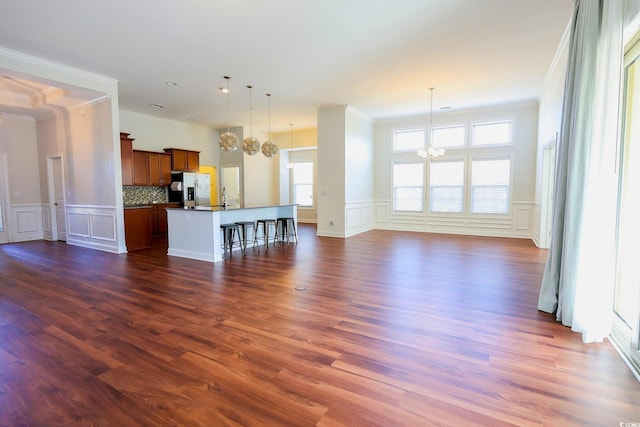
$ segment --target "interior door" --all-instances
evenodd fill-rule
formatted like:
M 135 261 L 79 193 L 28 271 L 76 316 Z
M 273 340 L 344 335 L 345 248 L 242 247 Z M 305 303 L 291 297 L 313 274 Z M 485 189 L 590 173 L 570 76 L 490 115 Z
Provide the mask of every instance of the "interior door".
M 614 328 L 612 336 L 625 356 L 640 374 L 640 265 L 637 254 L 637 245 L 640 238 L 640 170 L 640 41 L 625 54 L 625 76 L 623 122 L 623 134 L 621 148 L 621 166 L 619 196 L 617 242 L 617 262 L 614 301 Z
M 51 221 L 55 226 L 52 231 L 52 236 L 53 240 L 57 240 L 66 241 L 66 212 L 64 196 L 65 191 L 64 184 L 62 161 L 62 156 L 53 156 L 48 158 L 49 176 L 50 181 L 49 186 L 50 200 L 52 200 L 51 212 L 52 216 Z
M 6 154 L 0 152 L 0 244 L 9 242 L 8 220 L 7 211 L 9 205 L 8 200 L 8 172 Z
M 240 168 L 236 165 L 231 167 L 225 167 L 221 168 L 222 177 L 221 181 L 227 197 L 227 207 L 236 207 L 241 204 L 240 183 Z

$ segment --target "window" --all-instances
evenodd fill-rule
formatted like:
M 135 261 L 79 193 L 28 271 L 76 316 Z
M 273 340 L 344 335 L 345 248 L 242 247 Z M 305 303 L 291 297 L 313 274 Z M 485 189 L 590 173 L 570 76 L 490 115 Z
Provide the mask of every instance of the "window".
M 430 211 L 436 213 L 463 213 L 464 187 L 464 161 L 441 162 L 432 162 L 430 168 L 430 177 L 429 181 L 430 187 L 430 194 L 429 199 L 430 207 Z
M 464 147 L 465 143 L 465 126 L 449 126 L 447 127 L 432 128 L 432 141 L 431 145 L 436 148 L 443 148 Z
M 408 211 L 421 212 L 423 209 L 423 193 L 424 171 L 424 164 L 422 163 L 395 163 L 393 166 L 393 198 L 395 211 Z
M 313 162 L 301 162 L 293 164 L 293 196 L 294 202 L 300 206 L 311 207 L 313 206 Z
M 511 143 L 511 121 L 503 121 L 501 122 L 485 123 L 473 125 L 473 146 L 503 145 Z
M 425 145 L 425 137 L 423 129 L 415 129 L 411 130 L 403 130 L 394 132 L 394 152 L 405 151 L 415 151 L 419 149 L 423 149 Z
M 471 167 L 471 213 L 478 214 L 508 214 L 510 201 L 510 159 L 500 159 L 496 160 L 473 160 Z

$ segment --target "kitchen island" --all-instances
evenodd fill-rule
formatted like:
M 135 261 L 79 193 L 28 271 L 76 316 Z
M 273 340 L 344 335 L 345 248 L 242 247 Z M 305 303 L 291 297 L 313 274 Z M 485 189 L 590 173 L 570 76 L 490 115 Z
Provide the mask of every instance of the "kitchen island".
M 292 217 L 297 227 L 297 204 L 284 204 L 283 205 L 230 208 L 223 208 L 219 206 L 212 206 L 188 208 L 167 208 L 168 232 L 168 255 L 212 262 L 223 260 L 222 237 L 220 229 L 221 224 L 243 221 L 255 221 L 259 219 L 275 219 L 281 217 Z M 248 241 L 248 247 L 253 243 Z

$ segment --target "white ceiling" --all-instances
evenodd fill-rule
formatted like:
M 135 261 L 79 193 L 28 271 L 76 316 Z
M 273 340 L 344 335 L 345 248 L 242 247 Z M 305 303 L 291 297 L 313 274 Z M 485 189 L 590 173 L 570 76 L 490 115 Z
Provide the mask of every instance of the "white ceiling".
M 191 120 L 216 127 L 249 125 L 249 91 L 245 85 L 253 85 L 253 130 L 266 132 L 269 125 L 267 92 L 271 93 L 271 131 L 289 130 L 289 122 L 297 128 L 315 127 L 318 108 L 346 104 L 376 120 L 429 112 L 429 87 L 434 87 L 434 115 L 445 105 L 457 110 L 516 102 L 538 100 L 547 71 L 569 21 L 574 0 L 173 0 L 24 0 L 3 2 L 0 18 L 0 46 L 119 80 L 119 108 L 181 121 Z M 16 90 L 17 97 L 36 96 L 56 90 L 36 86 L 36 95 L 22 93 L 30 78 L 0 69 L 0 75 L 12 77 L 0 79 L 0 111 L 28 114 L 44 111 L 41 103 L 31 107 L 9 103 L 7 93 Z M 226 98 L 218 89 L 225 85 L 224 75 L 231 76 L 228 115 Z M 64 88 L 66 97 L 74 100 L 91 95 Z M 166 81 L 176 82 L 178 86 L 167 86 Z M 164 105 L 163 110 L 150 105 Z

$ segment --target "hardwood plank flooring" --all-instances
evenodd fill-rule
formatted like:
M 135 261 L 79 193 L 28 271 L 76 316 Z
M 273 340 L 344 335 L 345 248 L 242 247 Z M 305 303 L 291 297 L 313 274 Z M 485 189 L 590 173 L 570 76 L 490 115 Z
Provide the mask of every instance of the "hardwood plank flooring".
M 51 242 L 38 241 L 0 246 L 0 426 L 463 426 L 617 426 L 621 423 L 640 423 L 640 385 L 609 343 L 584 345 L 579 336 L 536 309 L 539 285 L 547 252 L 524 240 L 381 231 L 371 231 L 348 239 L 316 238 L 314 225 L 299 225 L 300 243 L 253 250 L 215 264 L 166 256 L 166 242 L 158 240 L 151 249 L 117 255 Z

